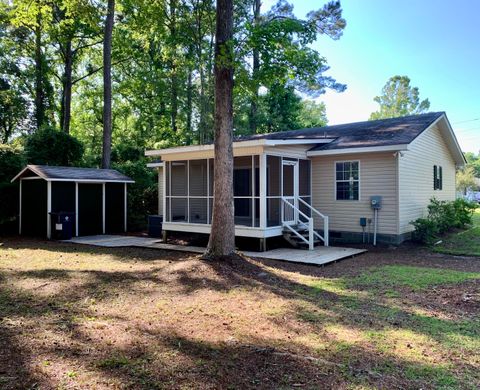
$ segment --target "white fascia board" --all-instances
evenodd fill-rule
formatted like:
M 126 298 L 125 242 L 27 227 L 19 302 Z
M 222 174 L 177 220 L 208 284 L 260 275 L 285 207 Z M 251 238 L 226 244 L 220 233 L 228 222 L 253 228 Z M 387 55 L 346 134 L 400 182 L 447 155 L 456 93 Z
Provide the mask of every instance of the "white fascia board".
M 451 125 L 448 119 L 444 113 L 440 118 L 440 119 L 444 119 L 444 122 L 450 134 L 454 144 L 456 148 L 457 155 L 461 158 L 456 162 L 463 161 L 460 163 L 456 165 L 458 166 L 464 166 L 467 162 L 459 144 L 455 134 Z
M 162 162 L 158 162 L 156 163 L 147 163 L 146 167 L 147 166 L 149 168 L 154 168 L 163 167 L 164 165 L 164 163 Z
M 310 144 L 320 144 L 332 142 L 335 139 L 325 138 L 319 139 L 303 139 L 279 140 L 263 139 L 253 140 L 237 141 L 233 142 L 233 148 L 240 148 L 258 146 L 272 146 L 287 145 Z M 214 149 L 214 145 L 212 143 L 207 145 L 197 145 L 177 147 L 157 150 L 149 150 L 145 151 L 145 156 L 154 157 L 171 154 L 204 151 L 210 151 Z
M 451 153 L 453 154 L 457 154 L 456 159 L 455 157 L 457 167 L 461 167 L 466 164 L 466 160 L 464 156 L 455 134 L 447 117 L 445 113 L 444 113 L 439 117 L 426 128 L 421 134 L 423 134 L 435 126 L 439 124 L 439 122 L 443 122 L 447 130 L 453 145 L 454 150 L 447 144 Z M 415 143 L 419 137 L 417 136 L 411 143 Z M 442 136 L 443 138 L 443 133 L 441 129 Z
M 408 150 L 408 144 L 401 144 L 397 145 L 393 145 L 373 147 L 346 148 L 340 149 L 323 150 L 315 151 L 307 151 L 307 157 L 319 156 L 348 154 L 363 153 L 381 152 L 398 151 L 404 151 Z
M 149 150 L 145 151 L 145 156 L 149 156 L 152 157 L 170 154 L 180 153 L 184 153 L 200 151 L 206 151 L 213 150 L 214 146 L 212 143 L 207 145 L 201 145 L 183 146 L 157 150 Z
M 32 167 L 33 166 L 27 165 L 24 169 L 20 170 L 22 171 L 16 175 L 11 181 L 12 182 L 13 182 L 23 175 L 23 173 L 29 170 L 36 174 L 37 175 L 41 178 L 45 179 L 44 175 L 43 175 Z
M 85 179 L 65 179 L 49 178 L 44 180 L 51 182 L 67 182 L 86 183 L 135 183 L 135 181 L 131 180 L 105 180 Z

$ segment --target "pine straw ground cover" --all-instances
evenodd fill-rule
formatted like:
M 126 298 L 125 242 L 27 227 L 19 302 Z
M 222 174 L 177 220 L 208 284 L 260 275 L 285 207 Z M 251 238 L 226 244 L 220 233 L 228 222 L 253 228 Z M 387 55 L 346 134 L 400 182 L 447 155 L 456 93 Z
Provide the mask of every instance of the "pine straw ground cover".
M 223 263 L 206 263 L 194 255 L 154 250 L 97 248 L 31 240 L 5 239 L 0 249 L 0 388 L 85 389 L 123 388 L 156 389 L 334 388 L 339 389 L 480 388 L 480 260 L 476 258 L 456 258 L 407 247 L 395 250 L 381 249 L 322 268 L 277 262 L 240 259 Z

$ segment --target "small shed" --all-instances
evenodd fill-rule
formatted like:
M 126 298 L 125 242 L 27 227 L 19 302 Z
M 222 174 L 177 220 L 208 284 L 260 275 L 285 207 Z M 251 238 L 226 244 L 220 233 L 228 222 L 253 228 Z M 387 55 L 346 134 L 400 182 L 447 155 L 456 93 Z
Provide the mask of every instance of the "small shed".
M 70 213 L 74 218 L 73 235 L 78 236 L 121 233 L 127 231 L 127 183 L 135 183 L 132 179 L 113 169 L 103 169 L 34 165 L 27 165 L 11 182 L 19 180 L 19 234 L 25 235 L 52 238 L 52 232 L 55 228 L 52 215 L 56 213 Z

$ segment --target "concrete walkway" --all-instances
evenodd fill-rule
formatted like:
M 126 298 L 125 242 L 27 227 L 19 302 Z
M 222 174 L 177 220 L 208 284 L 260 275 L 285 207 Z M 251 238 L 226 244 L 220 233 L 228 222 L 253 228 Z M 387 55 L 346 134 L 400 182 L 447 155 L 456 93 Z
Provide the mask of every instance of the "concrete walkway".
M 348 248 L 338 247 L 327 247 L 319 246 L 312 251 L 299 249 L 287 248 L 280 248 L 263 252 L 257 252 L 247 251 L 242 253 L 249 257 L 270 259 L 301 263 L 305 263 L 317 265 L 322 265 L 366 252 L 365 249 Z M 193 246 L 186 246 L 163 243 L 157 238 L 111 235 L 99 235 L 95 236 L 74 237 L 73 239 L 64 241 L 79 244 L 85 244 L 103 247 L 137 247 L 197 253 L 203 253 L 206 248 Z

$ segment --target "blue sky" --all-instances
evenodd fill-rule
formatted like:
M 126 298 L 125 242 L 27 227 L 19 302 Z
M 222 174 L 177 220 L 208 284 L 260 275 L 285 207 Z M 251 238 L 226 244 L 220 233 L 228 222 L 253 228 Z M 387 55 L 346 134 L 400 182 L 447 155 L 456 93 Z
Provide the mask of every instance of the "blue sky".
M 314 46 L 326 58 L 332 69 L 327 73 L 348 86 L 345 93 L 328 92 L 318 99 L 326 103 L 329 123 L 333 124 L 367 120 L 371 112 L 376 110 L 378 106 L 372 99 L 378 95 L 388 78 L 396 74 L 409 76 L 413 86 L 419 87 L 421 99 L 429 98 L 432 111 L 445 111 L 455 131 L 463 150 L 476 152 L 480 151 L 480 0 L 428 0 L 342 0 L 342 6 L 347 25 L 341 40 L 335 41 L 321 36 Z M 304 17 L 308 11 L 322 6 L 327 0 L 291 0 L 294 5 L 294 11 L 297 16 Z M 276 0 L 263 0 L 263 10 L 268 9 Z

